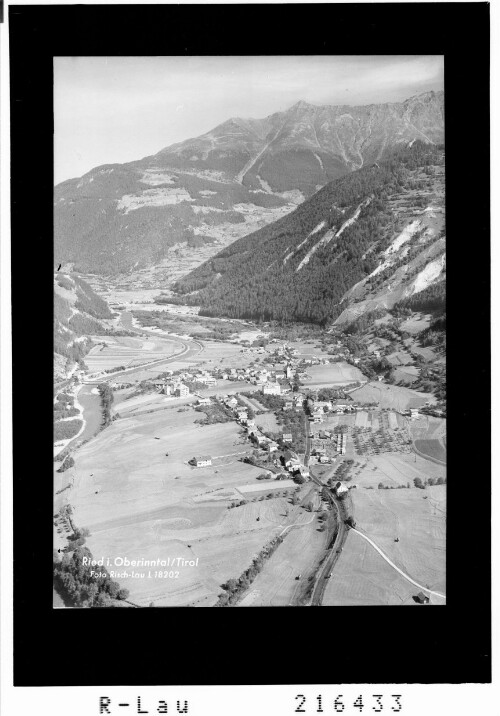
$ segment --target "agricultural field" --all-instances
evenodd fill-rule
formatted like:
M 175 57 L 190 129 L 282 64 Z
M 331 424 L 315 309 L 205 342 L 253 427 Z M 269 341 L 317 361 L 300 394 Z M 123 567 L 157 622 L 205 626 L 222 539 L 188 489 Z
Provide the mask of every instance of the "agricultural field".
M 272 412 L 265 412 L 255 416 L 255 422 L 257 427 L 262 430 L 265 434 L 270 433 L 280 433 L 284 430 L 278 423 L 275 414 Z
M 404 351 L 397 351 L 387 356 L 387 360 L 391 363 L 391 365 L 395 367 L 400 366 L 405 366 L 413 363 L 413 358 L 408 352 Z
M 437 357 L 436 352 L 432 349 L 428 347 L 413 346 L 412 349 L 413 352 L 423 357 L 427 361 L 434 361 Z
M 427 439 L 425 440 L 415 440 L 415 447 L 418 452 L 424 455 L 437 460 L 443 463 L 446 463 L 446 450 L 443 444 L 438 439 Z
M 390 488 L 406 487 L 408 483 L 412 489 L 415 477 L 424 481 L 430 478 L 436 480 L 440 478 L 446 479 L 446 467 L 432 462 L 414 453 L 384 452 L 376 455 L 363 456 L 363 466 L 357 469 L 353 476 L 353 482 L 360 487 L 368 487 L 376 489 L 380 483 Z
M 424 489 L 378 490 L 357 489 L 351 492 L 357 528 L 369 537 L 397 567 L 421 585 L 446 595 L 446 565 L 445 554 L 446 532 L 446 486 L 442 485 Z M 345 545 L 325 594 L 324 605 L 342 605 L 415 604 L 413 597 L 419 592 L 419 588 L 407 581 L 380 556 L 373 547 L 354 531 L 350 531 Z M 433 596 L 432 603 L 444 604 L 445 600 Z
M 84 359 L 91 373 L 115 369 L 122 366 L 128 368 L 148 362 L 170 357 L 182 349 L 177 342 L 170 341 L 166 338 L 153 338 L 149 339 L 130 337 L 125 337 L 95 336 L 93 340 L 100 343 L 93 347 Z
M 303 507 L 297 506 L 293 508 L 295 526 L 286 529 L 284 541 L 265 564 L 263 569 L 257 576 L 249 589 L 237 605 L 242 607 L 257 606 L 288 606 L 303 588 L 308 575 L 318 556 L 326 546 L 326 533 L 319 531 L 319 525 L 316 512 L 307 512 Z M 315 510 L 319 507 L 320 502 L 317 492 L 312 500 Z M 301 496 L 310 493 L 310 488 L 307 484 L 301 489 Z M 296 579 L 300 575 L 301 580 Z
M 419 369 L 414 366 L 406 366 L 404 367 L 399 367 L 394 370 L 394 380 L 398 383 L 404 382 L 406 385 L 410 385 L 417 380 L 419 373 Z
M 366 417 L 362 420 L 356 420 L 356 425 L 352 431 L 352 436 L 356 453 L 363 456 L 384 453 L 410 453 L 412 449 L 412 441 L 407 429 L 404 417 L 393 411 L 371 411 L 364 413 Z
M 418 392 L 408 388 L 390 385 L 378 381 L 368 383 L 360 388 L 355 390 L 350 393 L 351 398 L 355 401 L 362 404 L 370 403 L 376 404 L 383 409 L 393 409 L 402 412 L 410 408 L 418 408 L 423 406 L 426 402 L 435 403 L 436 401 L 432 394 Z
M 430 416 L 421 415 L 418 420 L 411 421 L 410 426 L 410 430 L 414 443 L 416 449 L 420 454 L 437 460 L 446 465 L 446 419 Z
M 364 376 L 358 368 L 343 361 L 324 365 L 314 365 L 306 367 L 307 377 L 303 379 L 305 387 L 311 388 L 327 386 L 332 387 L 344 385 L 365 380 Z
M 183 412 L 172 410 L 123 418 L 115 421 L 94 439 L 74 454 L 75 466 L 57 477 L 63 487 L 70 486 L 59 495 L 59 501 L 66 500 L 73 506 L 75 523 L 90 530 L 87 544 L 95 559 L 123 557 L 132 560 L 179 559 L 178 577 L 155 577 L 156 568 L 136 567 L 133 571 L 142 576 L 124 576 L 124 568 L 118 569 L 116 580 L 130 591 L 130 600 L 140 605 L 210 605 L 216 602 L 222 583 L 246 570 L 255 554 L 290 521 L 285 514 L 287 498 L 277 497 L 260 501 L 257 493 L 244 493 L 252 483 L 267 493 L 275 491 L 268 484 L 256 480 L 263 470 L 239 461 L 252 448 L 234 422 L 204 426 L 194 423 L 200 414 L 188 406 Z M 199 454 L 213 456 L 213 466 L 197 469 L 187 463 L 192 457 Z M 274 481 L 273 488 L 291 492 L 291 487 L 283 481 Z M 244 495 L 248 503 L 240 507 L 228 508 L 237 496 L 241 502 Z M 182 559 L 196 562 L 195 567 L 182 563 Z
M 415 315 L 401 323 L 401 330 L 405 331 L 411 334 L 417 334 L 426 329 L 429 328 L 431 321 L 431 315 L 429 314 L 425 315 L 416 313 Z

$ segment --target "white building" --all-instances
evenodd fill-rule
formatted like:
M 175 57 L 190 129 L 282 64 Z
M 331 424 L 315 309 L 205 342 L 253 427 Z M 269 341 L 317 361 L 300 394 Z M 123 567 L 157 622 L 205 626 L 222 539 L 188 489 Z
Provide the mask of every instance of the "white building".
M 190 393 L 189 389 L 185 384 L 181 383 L 180 383 L 178 384 L 177 384 L 175 392 L 177 397 L 187 397 Z
M 201 467 L 210 466 L 212 463 L 212 458 L 209 456 L 199 456 L 201 457 L 196 457 L 194 458 L 194 462 L 196 467 Z
M 277 383 L 269 383 L 265 385 L 264 384 L 262 391 L 264 395 L 280 395 L 281 393 L 281 389 L 279 384 Z

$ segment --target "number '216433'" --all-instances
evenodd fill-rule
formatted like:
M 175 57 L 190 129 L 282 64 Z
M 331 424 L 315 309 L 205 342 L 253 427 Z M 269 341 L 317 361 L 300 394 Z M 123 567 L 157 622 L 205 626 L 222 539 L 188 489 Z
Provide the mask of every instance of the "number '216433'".
M 341 694 L 334 699 L 333 703 L 328 699 L 323 699 L 322 695 L 316 696 L 314 700 L 309 712 L 322 713 L 332 712 L 340 713 L 346 710 L 357 709 L 360 714 L 365 708 L 376 713 L 382 712 L 385 706 L 386 711 L 398 713 L 402 710 L 401 694 L 394 694 L 389 696 L 385 696 L 380 694 L 374 694 L 367 696 L 359 695 L 352 703 Z M 297 705 L 295 709 L 295 713 L 307 713 L 308 709 L 306 706 L 306 696 L 302 694 L 298 694 L 295 698 Z

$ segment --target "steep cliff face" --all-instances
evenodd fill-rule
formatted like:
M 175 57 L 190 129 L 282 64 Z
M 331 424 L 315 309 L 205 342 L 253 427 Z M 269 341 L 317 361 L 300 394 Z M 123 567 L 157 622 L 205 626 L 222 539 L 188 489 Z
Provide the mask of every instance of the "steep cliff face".
M 126 164 L 96 167 L 81 178 L 67 180 L 54 189 L 55 261 L 72 263 L 78 271 L 114 274 L 157 264 L 163 259 L 168 248 L 181 243 L 193 247 L 222 243 L 242 237 L 292 211 L 297 205 L 329 182 L 382 159 L 396 146 L 405 146 L 418 139 L 429 144 L 442 143 L 444 136 L 443 93 L 429 92 L 400 103 L 365 106 L 314 106 L 301 101 L 289 109 L 262 119 L 232 118 L 202 136 L 165 148 L 153 156 Z

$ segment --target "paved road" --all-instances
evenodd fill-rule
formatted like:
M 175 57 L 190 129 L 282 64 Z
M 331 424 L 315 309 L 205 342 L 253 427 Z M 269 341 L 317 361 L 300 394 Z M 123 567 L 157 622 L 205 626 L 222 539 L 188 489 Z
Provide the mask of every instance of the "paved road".
M 401 576 L 414 585 L 423 591 L 441 598 L 446 599 L 446 595 L 433 591 L 426 587 L 418 583 L 410 577 L 395 565 L 375 543 L 369 538 L 364 534 L 355 528 L 351 528 L 353 532 L 357 533 L 359 535 L 374 547 L 374 548 L 390 566 L 392 566 Z

